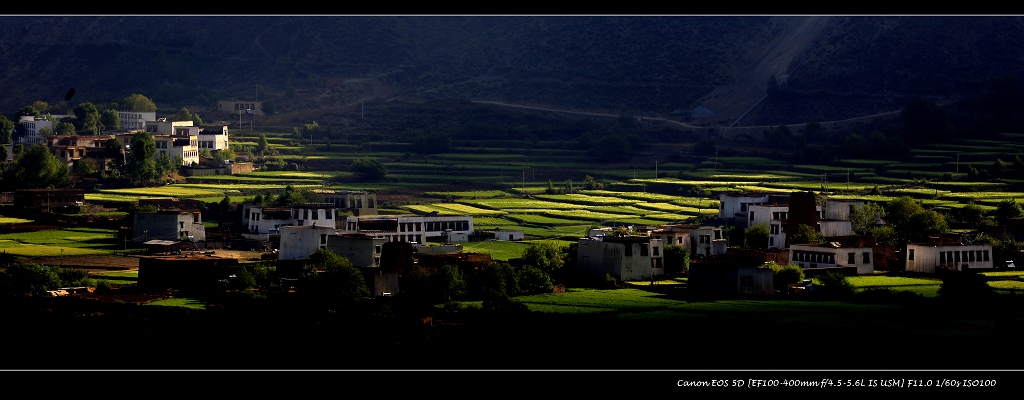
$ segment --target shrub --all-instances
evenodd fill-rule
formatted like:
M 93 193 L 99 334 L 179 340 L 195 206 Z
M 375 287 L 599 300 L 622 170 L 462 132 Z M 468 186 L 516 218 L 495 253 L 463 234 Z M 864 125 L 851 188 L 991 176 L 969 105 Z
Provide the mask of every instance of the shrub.
M 821 291 L 823 295 L 834 298 L 846 298 L 852 296 L 854 293 L 854 288 L 845 275 L 837 272 L 828 272 L 823 275 L 818 277 L 818 279 L 822 286 L 822 290 Z
M 782 266 L 770 261 L 767 266 L 773 271 L 773 284 L 775 289 L 784 292 L 787 290 L 789 284 L 799 283 L 805 279 L 803 271 L 799 266 L 793 264 Z

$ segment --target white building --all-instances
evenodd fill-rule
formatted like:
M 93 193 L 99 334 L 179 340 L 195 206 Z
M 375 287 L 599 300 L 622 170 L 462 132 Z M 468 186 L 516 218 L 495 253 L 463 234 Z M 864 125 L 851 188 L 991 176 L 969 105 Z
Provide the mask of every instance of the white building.
M 184 127 L 193 127 L 193 121 L 170 121 L 166 118 L 161 118 L 159 119 L 145 121 L 145 131 L 153 135 L 159 134 L 164 135 L 168 135 L 176 133 L 175 128 Z
M 187 240 L 202 241 L 206 239 L 204 225 L 201 218 L 201 212 L 197 210 L 166 210 L 153 212 L 139 212 L 134 215 L 132 242 L 140 243 L 150 240 Z
M 129 131 L 138 131 L 146 129 L 146 122 L 156 120 L 156 112 L 122 111 L 117 111 L 120 121 L 121 129 Z
M 769 231 L 769 248 L 776 248 L 780 249 L 785 247 L 787 234 L 786 229 L 786 222 L 788 219 L 789 209 L 789 205 L 750 205 L 748 208 L 748 226 L 753 226 L 762 224 L 767 226 Z
M 337 191 L 323 192 L 324 202 L 333 203 L 338 210 L 345 212 L 351 212 L 354 216 L 369 215 L 377 215 L 376 198 L 376 194 L 368 192 L 364 190 L 356 191 Z
M 199 163 L 198 135 L 190 135 L 187 131 L 183 134 L 170 134 L 166 135 L 160 134 L 156 134 L 152 135 L 157 149 L 154 153 L 154 158 L 158 159 L 162 155 L 166 155 L 172 159 L 178 156 L 181 160 L 181 165 L 191 165 Z
M 515 241 L 524 240 L 525 235 L 523 230 L 496 229 L 493 232 L 495 239 L 501 241 Z
M 472 216 L 415 216 L 377 215 L 375 216 L 351 216 L 346 218 L 343 225 L 338 226 L 346 233 L 360 233 L 392 241 L 424 243 L 431 237 L 450 242 L 462 241 L 474 232 Z
M 224 112 L 235 115 L 256 115 L 261 116 L 265 114 L 262 111 L 262 101 L 229 100 L 222 100 L 217 102 L 217 111 Z
M 802 268 L 808 269 L 855 266 L 858 274 L 870 274 L 874 273 L 873 251 L 872 247 L 845 247 L 836 241 L 831 243 L 792 245 L 789 250 L 790 262 L 798 265 Z
M 356 267 L 367 268 L 375 268 L 380 267 L 380 258 L 383 244 L 387 240 L 380 238 L 376 238 L 366 235 L 347 235 L 329 235 L 327 238 L 327 248 L 336 254 L 346 258 Z
M 281 233 L 281 228 L 289 226 L 311 226 L 329 227 L 333 229 L 337 227 L 336 212 L 332 203 L 312 203 L 298 204 L 291 207 L 263 207 L 257 204 L 245 203 L 243 207 L 242 217 L 248 231 L 254 234 L 276 234 Z
M 945 269 L 961 271 L 965 269 L 990 269 L 994 268 L 991 245 L 985 245 L 977 244 L 973 245 L 953 244 L 944 245 L 926 244 L 908 244 L 906 256 L 906 270 L 911 272 L 934 273 L 939 269 Z
M 43 132 L 39 132 L 44 128 L 49 128 L 50 134 L 54 134 L 54 122 L 41 117 L 27 116 L 21 116 L 18 122 L 22 124 L 22 128 L 25 132 L 21 139 L 21 143 L 26 147 L 37 144 L 44 145 L 47 143 L 47 135 Z
M 725 193 L 720 195 L 720 207 L 719 218 L 733 220 L 741 226 L 745 227 L 748 220 L 748 209 L 751 204 L 761 204 L 769 202 L 769 194 L 739 194 Z
M 327 248 L 328 244 L 328 237 L 337 234 L 337 230 L 332 226 L 285 226 L 281 228 L 278 260 L 286 260 L 307 259 L 320 248 Z
M 220 151 L 218 150 L 228 149 L 230 144 L 229 139 L 228 128 L 225 124 L 220 126 L 209 126 L 201 127 L 198 131 L 198 147 L 200 150 Z
M 623 237 L 604 236 L 595 238 L 582 238 L 578 240 L 577 261 L 579 266 L 584 273 L 593 276 L 603 276 L 607 274 L 621 281 L 647 280 L 655 276 L 664 275 L 663 250 L 662 241 L 648 236 L 627 236 Z

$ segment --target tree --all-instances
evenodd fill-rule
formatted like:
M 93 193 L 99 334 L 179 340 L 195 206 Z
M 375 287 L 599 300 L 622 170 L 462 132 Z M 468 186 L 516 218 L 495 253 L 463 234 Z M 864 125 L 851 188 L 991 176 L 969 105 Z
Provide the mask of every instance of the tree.
M 263 155 L 269 148 L 269 143 L 265 133 L 261 133 L 258 139 L 257 146 L 252 150 L 256 153 Z
M 1001 225 L 1005 225 L 1009 224 L 1010 220 L 1016 218 L 1021 218 L 1024 214 L 1024 210 L 1020 205 L 1016 203 L 1015 199 L 1006 199 L 997 204 L 994 214 L 996 221 Z
M 224 149 L 218 150 L 212 154 L 212 158 L 215 164 L 220 165 L 227 161 L 234 162 L 236 158 L 236 153 L 230 148 L 226 148 Z
M 26 293 L 30 293 L 36 296 L 42 295 L 48 290 L 56 289 L 61 286 L 61 281 L 54 268 L 46 268 L 36 264 L 15 264 L 4 269 L 0 274 L 0 290 L 4 291 L 3 295 L 9 296 Z
M 529 245 L 522 256 L 524 265 L 534 266 L 549 274 L 553 274 L 564 266 L 565 262 L 562 256 L 561 249 L 553 242 L 534 242 Z
M 689 268 L 690 262 L 690 252 L 686 247 L 679 245 L 668 245 L 664 247 L 664 260 L 666 271 L 669 275 L 680 274 Z
M 182 107 L 179 111 L 174 117 L 175 121 L 191 121 L 193 120 L 193 116 L 191 112 L 186 108 Z
M 818 276 L 818 281 L 822 286 L 821 293 L 827 297 L 837 299 L 848 298 L 854 294 L 854 288 L 845 275 L 838 272 L 830 271 L 822 275 Z
M 86 102 L 80 104 L 73 109 L 73 113 L 75 116 L 75 126 L 78 131 L 87 134 L 98 134 L 100 131 L 100 114 L 97 108 L 92 103 Z
M 773 284 L 775 289 L 785 293 L 789 284 L 800 283 L 805 277 L 802 268 L 795 264 L 791 264 L 783 266 L 773 262 L 769 262 L 765 265 L 773 271 Z
M 261 110 L 264 114 L 268 115 L 272 115 L 276 112 L 276 107 L 274 103 L 270 101 L 264 100 L 261 105 Z
M 744 232 L 744 238 L 746 243 L 746 247 L 751 248 L 767 248 L 769 244 L 769 230 L 767 224 L 758 224 L 747 228 Z
M 789 237 L 789 244 L 815 244 L 824 242 L 824 238 L 822 234 L 810 226 L 803 224 L 799 224 L 795 233 Z
M 532 293 L 545 292 L 550 293 L 553 283 L 550 275 L 546 273 L 542 270 L 536 267 L 530 266 L 523 266 L 518 272 L 518 283 L 522 289 L 524 291 Z
M 14 128 L 14 123 L 4 115 L 0 115 L 0 144 L 5 144 L 12 143 L 12 136 Z
M 349 260 L 325 248 L 321 248 L 311 255 L 299 282 L 302 291 L 317 305 L 324 305 L 334 310 L 339 311 L 363 302 L 370 296 L 370 292 L 366 285 L 366 279 L 357 267 L 353 266 Z
M 435 276 L 438 288 L 443 294 L 445 302 L 449 302 L 464 295 L 466 291 L 466 285 L 464 276 L 457 266 L 447 265 L 441 268 Z
M 891 225 L 896 237 L 896 244 L 903 245 L 910 241 L 918 241 L 926 239 L 930 235 L 944 233 L 948 228 L 943 216 L 934 211 L 926 210 L 918 203 L 907 195 L 889 202 L 886 206 L 885 214 L 887 224 Z
M 200 116 L 198 112 L 192 114 L 192 118 L 191 119 L 193 122 L 193 126 L 201 126 L 203 125 L 203 121 L 200 117 Z
M 70 170 L 67 165 L 59 160 L 43 145 L 32 145 L 19 159 L 15 172 L 15 177 L 20 187 L 29 188 L 58 188 L 66 186 L 70 180 Z
M 29 105 L 21 108 L 15 115 L 17 117 L 26 116 L 40 117 L 42 114 L 40 111 L 31 105 Z
M 477 284 L 473 285 L 480 291 L 479 295 L 483 296 L 489 293 L 501 296 L 518 295 L 522 290 L 519 280 L 519 275 L 508 263 L 502 262 L 493 262 L 485 267 L 478 276 Z
M 153 182 L 159 176 L 154 157 L 156 150 L 156 145 L 152 136 L 148 132 L 141 131 L 133 134 L 130 149 L 130 157 L 127 164 L 127 173 L 137 181 L 144 182 Z
M 586 175 L 583 183 L 584 189 L 589 190 L 602 189 L 604 186 L 604 184 L 595 180 L 592 176 Z
M 172 172 L 175 168 L 174 162 L 169 156 L 165 154 L 161 154 L 155 162 L 156 171 L 159 177 L 163 177 L 167 175 Z
M 107 129 L 119 130 L 121 126 L 119 115 L 116 110 L 111 109 L 107 109 L 102 113 L 100 121 L 103 126 Z
M 884 209 L 876 203 L 866 203 L 861 205 L 854 205 L 849 218 L 855 231 L 864 232 L 868 229 L 876 225 L 880 219 L 884 217 Z
M 76 135 L 77 133 L 74 124 L 67 122 L 61 122 L 56 125 L 55 130 L 56 135 L 65 135 L 63 136 Z
M 130 111 L 143 112 L 154 112 L 158 109 L 153 101 L 147 97 L 141 94 L 133 94 L 122 100 L 121 105 Z
M 83 158 L 79 160 L 76 166 L 76 172 L 83 175 L 90 175 L 94 174 L 98 172 L 98 165 L 95 159 L 91 158 Z
M 385 178 L 387 171 L 383 164 L 377 158 L 364 157 L 364 158 L 355 160 L 350 167 L 350 171 L 354 174 L 357 179 L 369 181 L 377 181 Z
M 276 198 L 276 200 L 272 203 L 277 207 L 286 207 L 307 202 L 305 196 L 294 189 L 293 185 L 287 185 L 282 194 Z

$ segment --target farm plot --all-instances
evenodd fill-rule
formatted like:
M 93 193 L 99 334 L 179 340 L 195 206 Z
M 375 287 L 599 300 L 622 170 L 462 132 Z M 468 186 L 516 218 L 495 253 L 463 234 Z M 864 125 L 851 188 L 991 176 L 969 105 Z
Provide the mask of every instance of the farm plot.
M 16 224 L 33 222 L 32 220 L 24 219 L 20 218 L 0 216 L 0 224 Z
M 635 201 L 606 196 L 593 196 L 585 194 L 566 194 L 562 195 L 538 195 L 537 198 L 563 203 L 569 203 L 587 206 L 600 206 L 623 205 L 630 205 L 636 202 Z
M 484 199 L 488 198 L 511 197 L 510 193 L 498 190 L 481 190 L 479 191 L 467 191 L 425 192 L 424 194 L 432 197 L 466 199 Z
M 496 210 L 501 210 L 511 212 L 510 210 L 523 209 L 545 209 L 568 210 L 579 208 L 579 205 L 540 200 L 515 198 L 498 198 L 494 199 L 474 199 L 460 200 L 459 202 L 464 204 Z
M 935 279 L 901 277 L 879 276 L 859 276 L 847 278 L 850 283 L 856 290 L 861 291 L 871 289 L 889 289 L 895 291 L 906 291 L 921 295 L 925 297 L 936 297 L 941 286 L 941 280 Z
M 405 208 L 425 214 L 436 211 L 440 214 L 482 216 L 498 216 L 506 214 L 506 212 L 497 210 L 485 209 L 475 207 L 463 204 L 453 203 L 435 203 L 427 205 L 416 205 L 406 206 Z
M 31 232 L 13 233 L 0 235 L 0 249 L 7 253 L 25 257 L 95 255 L 112 253 L 117 247 L 114 238 L 116 231 L 103 229 L 83 228 L 69 228 L 61 230 L 47 230 Z

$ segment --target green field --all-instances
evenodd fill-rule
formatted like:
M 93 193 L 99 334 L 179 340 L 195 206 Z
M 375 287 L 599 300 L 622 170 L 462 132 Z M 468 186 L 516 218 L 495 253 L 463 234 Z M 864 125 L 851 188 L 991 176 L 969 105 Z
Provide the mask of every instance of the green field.
M 24 257 L 94 255 L 109 254 L 118 249 L 118 244 L 115 239 L 116 231 L 112 230 L 88 228 L 69 228 L 58 230 L 47 230 L 31 232 L 0 234 L 0 251 Z
M 16 224 L 34 222 L 31 220 L 19 218 L 9 217 L 0 216 L 0 224 Z

